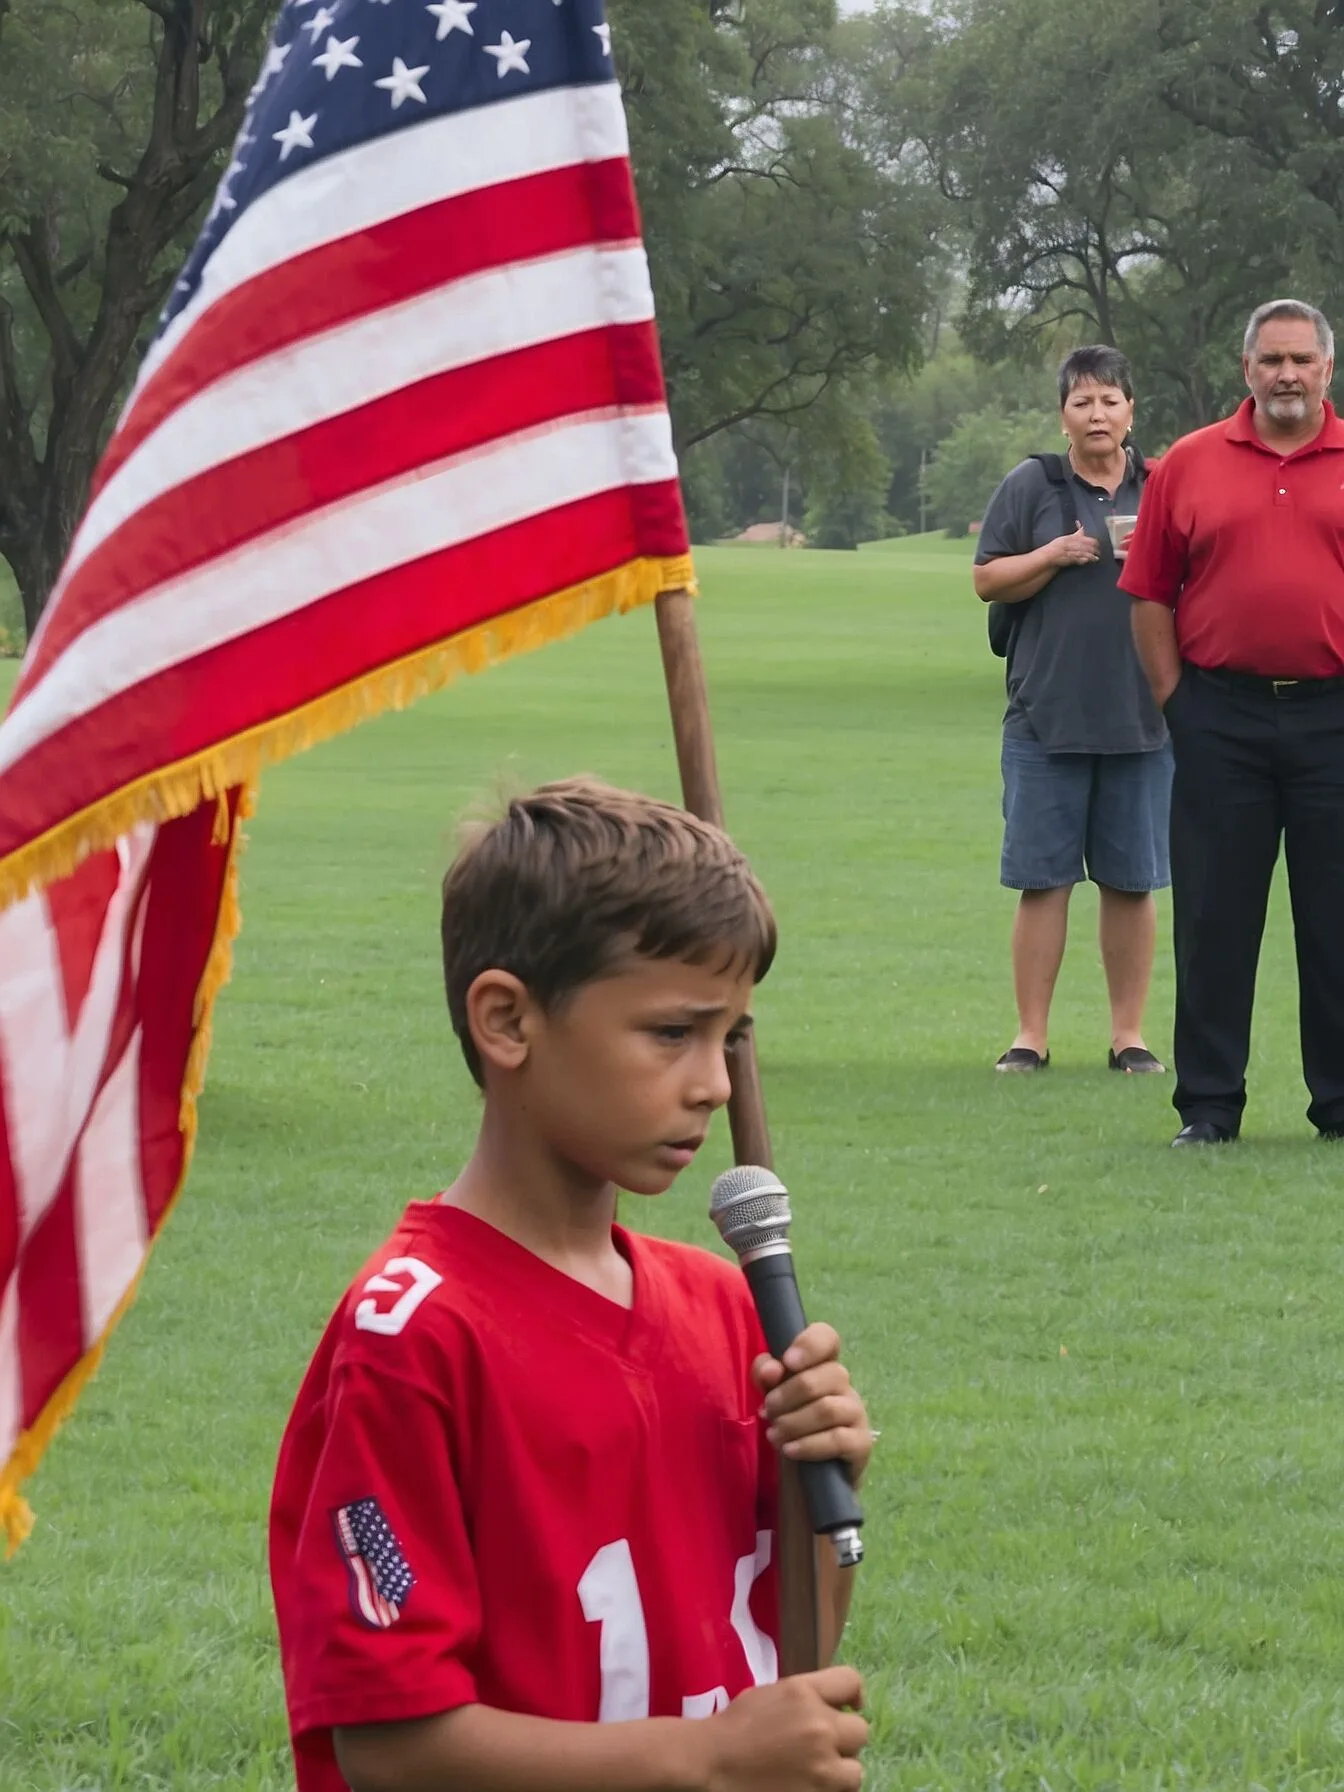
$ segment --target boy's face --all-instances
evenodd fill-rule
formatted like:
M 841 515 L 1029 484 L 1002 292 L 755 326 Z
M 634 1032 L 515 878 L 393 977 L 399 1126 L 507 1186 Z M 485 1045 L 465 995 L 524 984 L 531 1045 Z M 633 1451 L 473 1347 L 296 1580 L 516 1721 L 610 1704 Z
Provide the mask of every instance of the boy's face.
M 593 1180 L 648 1195 L 663 1193 L 690 1162 L 703 1141 L 713 1112 L 726 1103 L 730 1092 L 727 1051 L 750 1029 L 749 1007 L 754 985 L 751 970 L 741 965 L 702 965 L 633 956 L 612 974 L 585 985 L 549 1014 L 534 1010 L 529 1022 L 527 1061 L 522 1068 L 524 1107 L 550 1149 Z

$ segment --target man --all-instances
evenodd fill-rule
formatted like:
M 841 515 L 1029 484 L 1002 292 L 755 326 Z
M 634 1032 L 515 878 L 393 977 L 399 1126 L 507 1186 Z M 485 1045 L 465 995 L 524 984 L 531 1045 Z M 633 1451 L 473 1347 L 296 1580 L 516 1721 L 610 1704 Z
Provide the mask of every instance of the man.
M 1244 338 L 1243 369 L 1250 396 L 1231 418 L 1185 437 L 1172 448 L 1151 481 L 1120 585 L 1133 596 L 1134 639 L 1154 694 L 1171 727 L 1176 761 L 1171 836 L 1177 985 L 1174 1102 L 1183 1123 L 1174 1145 L 1221 1143 L 1237 1137 L 1244 1105 L 1254 984 L 1269 890 L 1282 834 L 1285 840 L 1298 963 L 1303 1068 L 1312 1099 L 1307 1114 L 1323 1138 L 1344 1138 L 1344 485 L 1344 428 L 1326 397 L 1333 371 L 1333 333 L 1319 310 L 1295 300 L 1275 300 L 1253 312 Z
M 1000 882 L 1020 892 L 1011 945 L 1019 1031 L 994 1068 L 1006 1072 L 1036 1072 L 1049 1064 L 1048 1026 L 1051 1001 L 1063 954 L 1071 889 L 1087 875 L 1100 886 L 1100 946 L 1110 998 L 1110 1068 L 1127 1073 L 1162 1072 L 1164 1067 L 1144 1044 L 1141 1028 L 1155 947 L 1155 890 L 1167 883 L 1167 827 L 1171 772 L 1166 733 L 1133 650 L 1126 599 L 1120 596 L 1109 524 L 1132 518 L 1139 507 L 1143 463 L 1125 446 L 1135 411 L 1130 366 L 1118 350 L 1093 346 L 1070 353 L 1058 372 L 1061 421 L 1069 446 L 1054 482 L 1041 458 L 1027 459 L 1007 475 L 989 503 L 979 531 L 973 587 L 982 600 L 1014 606 L 1002 751 L 1005 827 Z

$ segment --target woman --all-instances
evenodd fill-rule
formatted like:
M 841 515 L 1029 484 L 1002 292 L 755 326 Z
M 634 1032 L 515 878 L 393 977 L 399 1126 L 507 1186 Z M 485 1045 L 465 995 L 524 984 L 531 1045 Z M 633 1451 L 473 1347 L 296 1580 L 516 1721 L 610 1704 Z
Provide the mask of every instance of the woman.
M 1070 353 L 1059 370 L 1061 421 L 1068 444 L 1067 457 L 1034 457 L 1018 465 L 997 488 L 981 523 L 973 578 L 978 597 L 1012 607 L 1002 758 L 1005 827 L 1000 882 L 1021 893 L 1011 942 L 1019 1030 L 995 1069 L 1031 1073 L 1049 1065 L 1049 1009 L 1066 939 L 1070 891 L 1086 876 L 1100 887 L 1100 943 L 1111 1009 L 1110 1068 L 1127 1073 L 1161 1073 L 1165 1068 L 1143 1043 L 1142 1020 L 1152 969 L 1156 922 L 1153 892 L 1169 882 L 1167 837 L 1172 766 L 1166 730 L 1137 660 L 1130 632 L 1130 599 L 1116 588 L 1119 566 L 1113 537 L 1123 542 L 1139 504 L 1145 467 L 1127 441 L 1135 409 L 1128 360 L 1113 348 L 1094 345 Z

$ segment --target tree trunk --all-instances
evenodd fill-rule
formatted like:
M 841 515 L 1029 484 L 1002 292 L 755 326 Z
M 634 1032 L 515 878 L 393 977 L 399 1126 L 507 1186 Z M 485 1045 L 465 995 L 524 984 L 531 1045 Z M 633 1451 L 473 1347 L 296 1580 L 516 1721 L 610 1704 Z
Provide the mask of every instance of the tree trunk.
M 18 584 L 30 637 L 53 587 L 82 514 L 109 421 L 136 354 L 138 341 L 172 277 L 163 273 L 165 255 L 184 238 L 215 184 L 219 158 L 238 131 L 259 60 L 272 0 L 243 0 L 242 5 L 209 5 L 206 0 L 178 0 L 173 12 L 150 7 L 165 22 L 156 47 L 154 122 L 132 173 L 109 173 L 126 194 L 112 212 L 96 259 L 102 269 L 96 314 L 86 335 L 75 330 L 52 245 L 59 238 L 38 212 L 0 238 L 0 247 L 8 246 L 41 326 L 50 340 L 50 404 L 40 452 L 32 431 L 33 408 L 22 402 L 13 350 L 13 318 L 8 306 L 0 306 L 0 555 L 9 563 Z M 201 116 L 201 64 L 212 57 L 221 71 L 222 92 L 213 114 Z M 9 0 L 0 0 L 1 20 Z
M 33 456 L 26 475 L 5 465 L 6 457 L 0 457 L 0 478 L 10 471 L 12 500 L 5 510 L 0 529 L 0 555 L 8 561 L 20 592 L 26 629 L 29 639 L 55 584 L 86 505 L 107 419 L 115 400 L 118 383 L 133 351 L 133 328 L 103 356 L 92 350 L 83 354 L 70 391 L 57 397 L 48 424 L 46 451 L 40 462 Z
M 31 640 L 48 597 L 59 575 L 68 545 L 68 533 L 58 530 L 54 536 L 36 529 L 28 532 L 6 555 L 18 587 L 27 637 Z

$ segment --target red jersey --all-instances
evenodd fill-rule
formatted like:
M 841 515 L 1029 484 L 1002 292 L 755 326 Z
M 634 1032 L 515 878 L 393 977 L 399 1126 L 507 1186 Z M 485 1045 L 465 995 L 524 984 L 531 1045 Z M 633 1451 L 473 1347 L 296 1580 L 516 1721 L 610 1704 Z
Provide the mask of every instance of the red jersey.
M 777 1672 L 776 1476 L 748 1369 L 764 1345 L 744 1277 L 708 1252 L 613 1230 L 634 1274 L 629 1311 L 580 1284 L 470 1214 L 438 1202 L 414 1203 L 332 1319 L 302 1386 L 281 1447 L 271 1512 L 271 1570 L 299 1792 L 338 1792 L 346 1786 L 332 1754 L 331 1727 L 413 1719 L 477 1702 L 514 1712 L 575 1721 L 706 1715 Z
M 1344 675 L 1344 425 L 1327 402 L 1323 427 L 1313 441 L 1285 456 L 1262 441 L 1253 425 L 1253 400 L 1248 398 L 1231 418 L 1184 437 L 1171 447 L 1149 480 L 1118 584 L 1133 596 L 1174 607 L 1180 657 L 1206 669 L 1224 668 L 1279 678 L 1320 678 Z

